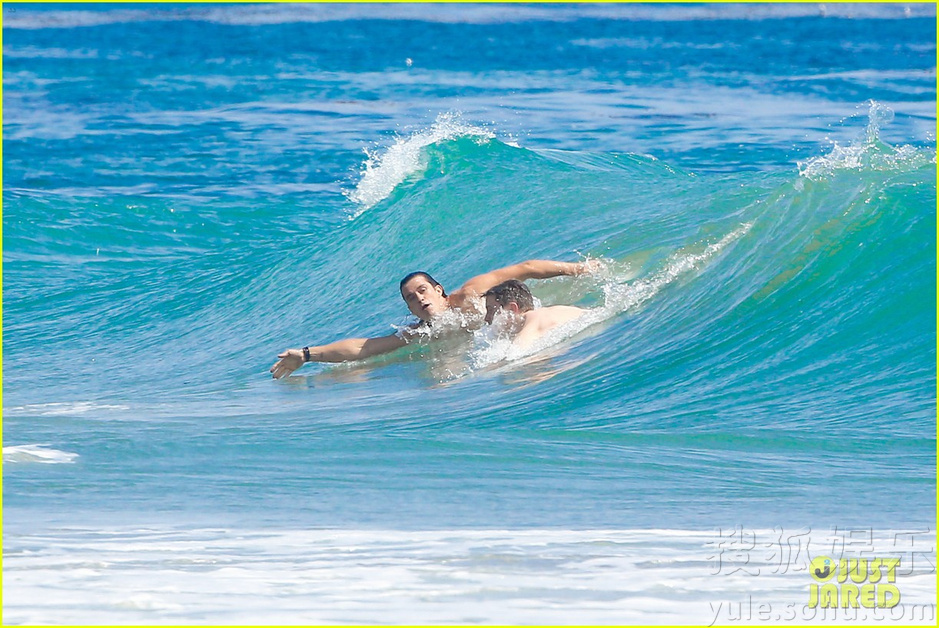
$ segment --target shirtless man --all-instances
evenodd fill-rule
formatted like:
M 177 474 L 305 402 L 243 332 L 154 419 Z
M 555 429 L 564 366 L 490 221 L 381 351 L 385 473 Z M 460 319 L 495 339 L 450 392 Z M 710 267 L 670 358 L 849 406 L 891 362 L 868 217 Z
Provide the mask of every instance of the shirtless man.
M 442 285 L 425 272 L 417 272 L 407 275 L 400 283 L 400 292 L 411 313 L 419 318 L 420 322 L 406 329 L 385 336 L 370 338 L 355 338 L 337 341 L 326 345 L 289 349 L 278 355 L 279 360 L 269 370 L 277 380 L 288 375 L 307 362 L 342 362 L 362 359 L 396 350 L 408 344 L 421 328 L 425 329 L 432 324 L 433 320 L 448 311 L 456 311 L 481 317 L 483 295 L 491 288 L 508 280 L 544 279 L 564 275 L 579 275 L 595 271 L 600 265 L 593 261 L 575 263 L 541 260 L 530 260 L 473 277 L 457 290 L 448 295 Z
M 519 281 L 512 279 L 495 286 L 484 293 L 486 300 L 486 323 L 497 326 L 498 333 L 513 336 L 512 344 L 521 349 L 528 348 L 539 338 L 551 330 L 582 315 L 585 310 L 572 306 L 558 305 L 534 309 L 533 298 L 527 286 Z

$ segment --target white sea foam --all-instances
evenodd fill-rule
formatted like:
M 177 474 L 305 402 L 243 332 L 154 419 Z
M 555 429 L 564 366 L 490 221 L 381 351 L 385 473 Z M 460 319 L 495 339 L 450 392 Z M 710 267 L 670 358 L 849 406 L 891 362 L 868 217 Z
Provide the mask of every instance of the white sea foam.
M 67 416 L 97 412 L 107 412 L 129 410 L 128 406 L 117 404 L 102 404 L 84 401 L 76 402 L 54 402 L 38 404 L 29 404 L 4 408 L 4 414 L 8 416 Z
M 353 190 L 347 192 L 347 197 L 359 206 L 355 217 L 389 196 L 395 188 L 409 177 L 422 171 L 427 166 L 422 157 L 423 148 L 437 143 L 464 137 L 471 137 L 481 141 L 487 141 L 495 137 L 490 130 L 463 122 L 458 114 L 447 113 L 439 115 L 430 128 L 416 132 L 405 138 L 398 137 L 394 144 L 380 151 L 366 150 L 367 159 L 364 164 L 360 181 Z
M 474 369 L 483 368 L 502 361 L 514 361 L 533 355 L 568 339 L 591 327 L 640 306 L 657 295 L 663 288 L 703 266 L 729 245 L 747 233 L 753 225 L 744 223 L 715 242 L 703 246 L 691 247 L 673 254 L 661 269 L 647 277 L 634 279 L 632 273 L 627 271 L 619 275 L 610 271 L 608 265 L 599 274 L 604 294 L 604 303 L 599 307 L 588 309 L 581 316 L 550 331 L 527 348 L 517 348 L 509 338 L 498 336 L 489 326 L 476 332 L 477 347 L 473 356 Z
M 894 111 L 875 101 L 868 101 L 868 123 L 863 136 L 845 147 L 835 142 L 831 151 L 827 154 L 798 162 L 800 176 L 806 179 L 817 181 L 827 179 L 840 171 L 868 169 L 876 171 L 889 171 L 901 168 L 908 169 L 937 163 L 935 152 L 929 152 L 907 145 L 896 147 L 887 146 L 880 141 L 880 130 L 894 119 Z
M 817 613 L 809 613 L 809 554 L 831 553 L 841 538 L 841 556 L 853 558 L 852 552 L 901 557 L 896 583 L 906 606 L 935 603 L 935 539 L 929 530 L 871 531 L 862 548 L 844 544 L 846 531 L 776 530 L 560 530 L 556 529 L 395 531 L 391 530 L 235 530 L 175 529 L 55 530 L 25 534 L 4 530 L 4 620 L 12 624 L 334 624 L 339 623 L 496 624 L 728 624 L 749 601 L 771 606 L 781 617 L 793 611 L 793 623 L 818 621 Z M 902 623 L 931 623 L 913 618 Z
M 44 444 L 28 444 L 30 445 L 3 446 L 3 464 L 12 463 L 66 464 L 72 463 L 80 456 L 77 454 L 53 449 Z

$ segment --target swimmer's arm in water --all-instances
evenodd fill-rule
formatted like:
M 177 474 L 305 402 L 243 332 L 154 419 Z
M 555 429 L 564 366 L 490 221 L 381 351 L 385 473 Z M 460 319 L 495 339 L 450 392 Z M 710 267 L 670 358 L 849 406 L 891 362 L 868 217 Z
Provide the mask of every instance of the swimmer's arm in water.
M 525 321 L 521 329 L 513 340 L 513 344 L 520 348 L 527 348 L 552 329 L 577 318 L 585 312 L 582 308 L 571 306 L 558 305 L 541 308 L 525 312 Z
M 407 333 L 397 333 L 386 336 L 371 338 L 359 338 L 347 339 L 320 346 L 312 346 L 308 347 L 310 362 L 328 362 L 333 363 L 364 359 L 373 356 L 391 352 L 408 344 L 409 340 Z M 303 349 L 289 349 L 278 355 L 279 361 L 272 366 L 270 371 L 275 379 L 285 377 L 307 362 Z
M 452 294 L 458 298 L 463 298 L 479 296 L 491 288 L 501 283 L 512 279 L 523 281 L 530 279 L 545 279 L 560 276 L 570 276 L 586 274 L 594 272 L 601 268 L 601 264 L 595 260 L 588 260 L 584 262 L 566 262 L 546 260 L 529 260 L 524 262 L 492 271 L 472 278 Z

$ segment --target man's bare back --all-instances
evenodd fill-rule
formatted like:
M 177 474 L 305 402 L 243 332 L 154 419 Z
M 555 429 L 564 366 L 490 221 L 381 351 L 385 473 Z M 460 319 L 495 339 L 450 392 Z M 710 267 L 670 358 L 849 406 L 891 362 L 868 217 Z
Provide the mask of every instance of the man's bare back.
M 566 323 L 578 318 L 586 311 L 581 308 L 563 305 L 556 305 L 530 310 L 522 315 L 524 321 L 520 330 L 513 340 L 513 344 L 520 348 L 527 348 L 550 331 Z
M 581 316 L 585 310 L 574 306 L 558 305 L 535 309 L 533 296 L 527 286 L 517 280 L 508 280 L 493 287 L 486 292 L 486 322 L 494 326 L 499 333 L 512 336 L 514 346 L 521 348 L 528 348 L 537 340 L 553 329 Z

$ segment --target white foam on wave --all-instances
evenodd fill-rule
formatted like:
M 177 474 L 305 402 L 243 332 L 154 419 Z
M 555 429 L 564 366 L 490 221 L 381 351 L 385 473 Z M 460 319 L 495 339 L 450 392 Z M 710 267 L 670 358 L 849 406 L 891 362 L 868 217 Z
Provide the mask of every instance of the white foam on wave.
M 617 274 L 611 271 L 609 265 L 604 266 L 598 274 L 604 294 L 604 303 L 600 306 L 588 309 L 581 316 L 552 330 L 527 348 L 516 347 L 509 338 L 496 336 L 488 326 L 476 333 L 477 348 L 474 352 L 473 359 L 474 368 L 484 368 L 503 361 L 515 361 L 534 355 L 573 337 L 583 331 L 639 306 L 656 296 L 664 288 L 679 279 L 701 268 L 729 245 L 745 235 L 752 227 L 752 223 L 744 223 L 718 240 L 703 247 L 691 247 L 673 254 L 661 269 L 646 277 L 634 279 L 631 272 Z
M 128 410 L 129 406 L 117 404 L 101 404 L 93 402 L 80 401 L 78 402 L 54 402 L 38 404 L 29 404 L 4 408 L 4 414 L 8 416 L 68 416 L 93 412 L 107 412 Z
M 894 120 L 894 113 L 892 109 L 873 100 L 868 102 L 868 123 L 862 136 L 844 147 L 834 141 L 832 150 L 828 154 L 815 157 L 798 162 L 799 174 L 806 179 L 816 181 L 827 179 L 840 171 L 869 169 L 876 171 L 890 171 L 900 169 L 914 168 L 936 163 L 936 154 L 908 145 L 894 147 L 884 144 L 880 139 L 880 130 Z
M 4 619 L 9 623 L 38 624 L 361 624 L 727 624 L 747 601 L 773 605 L 779 613 L 798 611 L 787 619 L 796 624 L 819 620 L 816 614 L 806 614 L 811 583 L 809 554 L 831 553 L 841 538 L 842 556 L 902 556 L 896 580 L 905 604 L 935 603 L 934 536 L 929 529 L 869 530 L 864 544 L 844 544 L 845 531 L 761 529 L 693 530 L 563 529 L 452 529 L 413 531 L 349 529 L 188 529 L 177 527 L 152 529 L 62 529 L 22 532 L 4 529 Z
M 394 144 L 382 150 L 366 150 L 367 159 L 364 163 L 360 181 L 353 190 L 346 193 L 347 197 L 359 206 L 353 217 L 357 216 L 389 196 L 395 188 L 411 176 L 423 171 L 427 164 L 422 158 L 423 149 L 439 142 L 452 140 L 462 137 L 472 137 L 483 143 L 496 137 L 490 130 L 464 122 L 457 113 L 445 113 L 439 115 L 430 128 L 418 131 L 407 137 L 398 137 Z
M 73 463 L 79 456 L 78 454 L 57 450 L 45 444 L 27 444 L 29 445 L 3 446 L 3 464 L 24 463 L 55 464 L 66 464 Z

